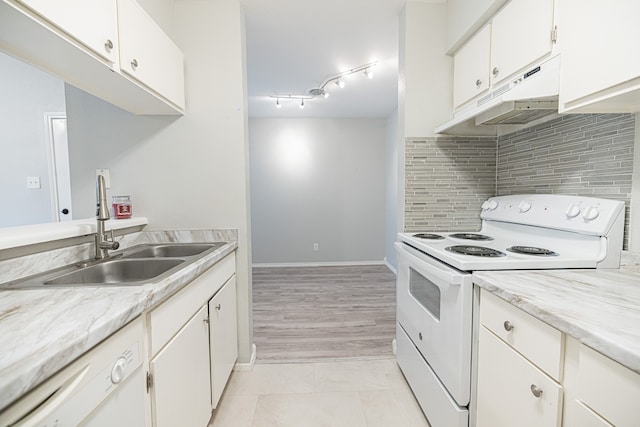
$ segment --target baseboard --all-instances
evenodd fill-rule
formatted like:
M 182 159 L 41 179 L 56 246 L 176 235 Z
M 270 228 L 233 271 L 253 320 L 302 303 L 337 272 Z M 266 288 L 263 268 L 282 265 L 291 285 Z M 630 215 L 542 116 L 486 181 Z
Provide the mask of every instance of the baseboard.
M 386 257 L 385 256 L 384 263 L 397 277 L 397 270 L 394 266 L 389 263 Z
M 384 265 L 386 264 L 384 260 L 379 261 L 358 261 L 336 262 L 305 262 L 283 263 L 253 263 L 252 266 L 255 267 L 265 268 L 276 267 L 304 267 L 327 266 L 355 266 L 378 265 Z
M 255 364 L 257 351 L 255 343 L 253 344 L 252 345 L 252 353 L 250 359 L 250 361 L 246 363 L 236 363 L 234 366 L 233 370 L 236 371 L 252 371 L 254 367 Z

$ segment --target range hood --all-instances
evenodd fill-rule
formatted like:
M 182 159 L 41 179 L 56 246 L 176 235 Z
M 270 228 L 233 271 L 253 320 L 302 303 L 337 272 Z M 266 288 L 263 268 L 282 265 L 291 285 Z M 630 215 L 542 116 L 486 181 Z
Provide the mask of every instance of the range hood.
M 496 135 L 498 131 L 498 126 L 511 125 L 525 127 L 535 121 L 537 123 L 543 118 L 557 115 L 558 109 L 559 77 L 559 56 L 556 56 L 529 69 L 525 72 L 496 87 L 486 95 L 478 99 L 471 105 L 454 113 L 454 119 L 435 129 L 435 134 L 466 135 L 480 136 L 489 135 Z

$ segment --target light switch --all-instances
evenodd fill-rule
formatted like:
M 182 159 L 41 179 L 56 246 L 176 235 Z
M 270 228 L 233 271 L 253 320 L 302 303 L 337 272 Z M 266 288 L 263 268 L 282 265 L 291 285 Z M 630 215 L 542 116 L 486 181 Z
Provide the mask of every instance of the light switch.
M 99 175 L 100 175 L 104 176 L 105 184 L 106 189 L 110 188 L 110 174 L 109 169 L 96 169 L 96 180 Z
M 27 177 L 27 188 L 30 189 L 39 189 L 41 188 L 40 177 L 36 176 L 29 176 L 31 177 Z

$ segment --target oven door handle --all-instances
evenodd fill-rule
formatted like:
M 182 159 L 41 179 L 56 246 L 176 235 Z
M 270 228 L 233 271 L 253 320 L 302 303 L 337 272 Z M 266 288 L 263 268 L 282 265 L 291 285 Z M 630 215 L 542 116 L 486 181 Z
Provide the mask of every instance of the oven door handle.
M 417 250 L 402 243 L 396 242 L 395 244 L 400 256 L 406 259 L 408 262 L 415 270 L 427 272 L 429 275 L 434 276 L 441 280 L 448 285 L 462 286 L 463 278 L 468 274 L 455 269 L 429 256 L 430 255 L 423 254 Z

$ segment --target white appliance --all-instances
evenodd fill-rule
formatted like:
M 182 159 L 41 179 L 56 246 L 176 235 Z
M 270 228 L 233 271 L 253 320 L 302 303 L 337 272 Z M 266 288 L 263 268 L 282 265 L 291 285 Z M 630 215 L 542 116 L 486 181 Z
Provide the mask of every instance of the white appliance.
M 146 384 L 142 364 L 143 356 L 142 352 L 143 334 L 142 321 L 138 319 L 119 331 L 78 359 L 8 408 L 0 413 L 0 427 L 103 427 L 107 426 L 130 427 L 142 427 L 146 426 L 145 413 L 145 404 Z
M 473 408 L 472 380 L 475 321 L 478 302 L 472 279 L 472 271 L 490 270 L 593 268 L 615 268 L 619 266 L 624 230 L 624 203 L 620 201 L 572 196 L 535 194 L 492 197 L 483 203 L 481 212 L 482 226 L 479 232 L 438 232 L 400 233 L 396 248 L 398 252 L 397 297 L 397 361 L 432 427 L 469 427 L 469 413 Z

